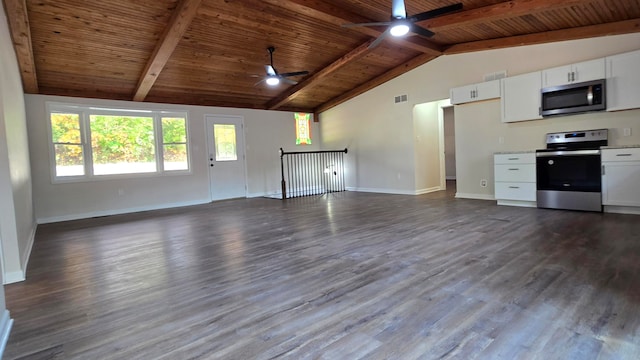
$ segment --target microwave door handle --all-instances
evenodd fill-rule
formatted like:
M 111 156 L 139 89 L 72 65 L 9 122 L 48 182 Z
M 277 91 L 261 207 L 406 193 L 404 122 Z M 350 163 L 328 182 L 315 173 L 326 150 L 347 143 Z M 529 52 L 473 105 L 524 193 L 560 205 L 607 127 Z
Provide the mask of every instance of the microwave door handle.
M 591 84 L 588 88 L 587 98 L 588 104 L 589 105 L 593 105 L 593 87 Z

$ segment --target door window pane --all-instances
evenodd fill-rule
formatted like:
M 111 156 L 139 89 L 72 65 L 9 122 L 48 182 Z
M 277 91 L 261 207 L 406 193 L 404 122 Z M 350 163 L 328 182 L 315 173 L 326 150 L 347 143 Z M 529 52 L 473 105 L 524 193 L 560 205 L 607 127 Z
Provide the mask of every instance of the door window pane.
M 236 143 L 236 132 L 235 125 L 231 124 L 214 124 L 214 137 L 216 153 L 216 161 L 233 161 L 237 160 Z
M 143 117 L 108 115 L 90 115 L 91 142 L 93 159 L 93 170 L 95 175 L 138 173 L 155 172 L 156 169 L 153 117 Z

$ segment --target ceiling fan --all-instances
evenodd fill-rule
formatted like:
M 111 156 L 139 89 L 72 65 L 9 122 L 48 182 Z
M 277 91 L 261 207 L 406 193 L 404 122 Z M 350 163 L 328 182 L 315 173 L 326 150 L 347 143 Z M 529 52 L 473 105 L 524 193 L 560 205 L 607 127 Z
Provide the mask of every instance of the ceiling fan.
M 302 71 L 283 73 L 278 73 L 273 64 L 273 54 L 276 48 L 272 46 L 267 48 L 270 55 L 270 65 L 265 65 L 266 75 L 263 79 L 259 81 L 256 85 L 264 81 L 270 86 L 274 86 L 278 85 L 281 81 L 285 83 L 293 85 L 297 84 L 297 82 L 287 78 L 297 76 L 301 76 L 309 74 L 309 71 Z
M 436 34 L 429 30 L 419 26 L 415 23 L 443 15 L 452 12 L 457 11 L 462 9 L 463 5 L 459 3 L 424 12 L 408 17 L 407 17 L 404 0 L 392 0 L 392 15 L 390 21 L 382 22 L 359 23 L 353 24 L 346 24 L 342 27 L 375 26 L 388 26 L 387 30 L 380 35 L 375 41 L 370 44 L 368 48 L 372 48 L 376 46 L 390 34 L 397 37 L 406 35 L 409 31 L 427 37 L 431 37 Z

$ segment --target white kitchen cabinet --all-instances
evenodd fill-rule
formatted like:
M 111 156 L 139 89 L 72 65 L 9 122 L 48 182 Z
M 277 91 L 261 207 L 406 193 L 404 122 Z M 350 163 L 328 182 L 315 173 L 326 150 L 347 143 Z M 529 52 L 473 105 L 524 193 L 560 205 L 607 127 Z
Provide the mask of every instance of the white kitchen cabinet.
M 455 105 L 460 104 L 491 99 L 498 98 L 500 97 L 500 80 L 493 80 L 485 82 L 451 89 L 450 94 L 451 104 Z
M 495 197 L 499 205 L 506 205 L 536 207 L 536 176 L 535 153 L 511 153 L 509 154 L 494 154 L 494 163 Z
M 505 78 L 501 79 L 501 111 L 502 122 L 511 122 L 542 119 L 540 112 L 541 100 L 541 71 L 529 73 Z
M 606 81 L 607 111 L 613 111 L 640 108 L 640 73 L 639 69 L 640 59 L 640 50 L 607 57 L 606 58 Z
M 544 70 L 542 72 L 542 87 L 549 87 L 569 84 L 601 79 L 605 78 L 606 74 L 605 69 L 605 59 L 603 58 L 572 64 Z
M 640 207 L 640 148 L 622 148 L 618 149 L 602 149 L 602 189 L 603 205 L 633 207 Z

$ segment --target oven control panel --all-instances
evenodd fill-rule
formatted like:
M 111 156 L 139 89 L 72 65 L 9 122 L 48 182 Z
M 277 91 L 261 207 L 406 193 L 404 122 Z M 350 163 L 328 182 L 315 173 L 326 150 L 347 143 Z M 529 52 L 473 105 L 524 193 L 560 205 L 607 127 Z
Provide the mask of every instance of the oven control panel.
M 594 130 L 577 131 L 569 132 L 550 133 L 546 135 L 546 144 L 561 144 L 582 142 L 601 141 L 608 141 L 608 129 L 598 129 Z

